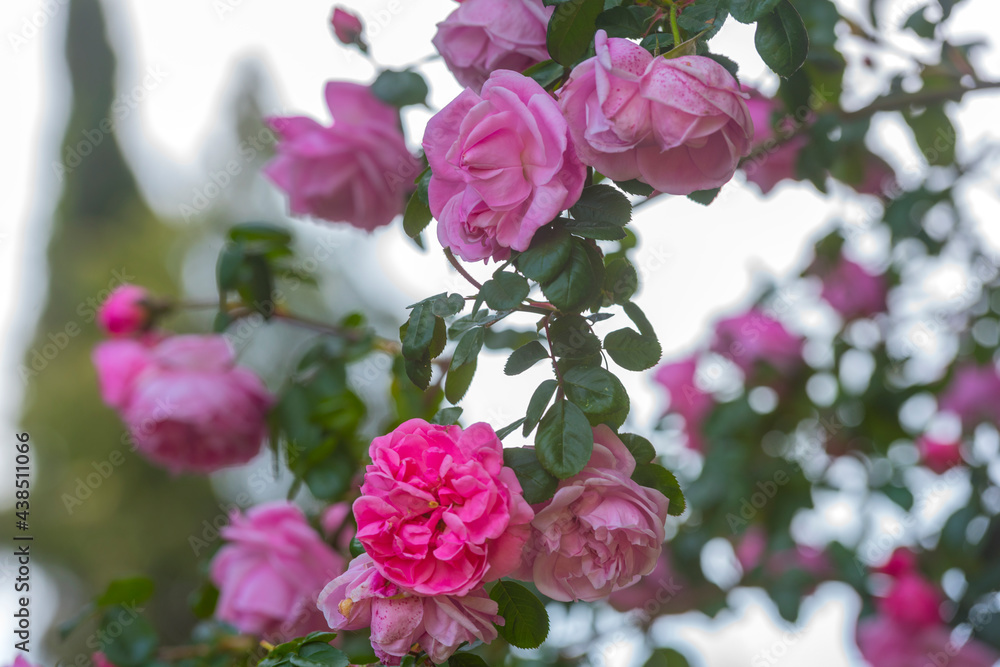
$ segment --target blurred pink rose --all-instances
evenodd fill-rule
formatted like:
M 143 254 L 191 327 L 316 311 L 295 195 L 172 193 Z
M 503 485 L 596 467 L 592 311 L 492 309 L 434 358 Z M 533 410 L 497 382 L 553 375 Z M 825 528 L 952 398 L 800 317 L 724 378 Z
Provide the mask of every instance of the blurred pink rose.
M 498 636 L 493 623 L 503 624 L 503 619 L 498 616 L 498 606 L 481 587 L 471 591 L 465 596 L 438 595 L 425 597 L 409 595 L 381 575 L 369 555 L 364 554 L 352 560 L 345 573 L 327 584 L 320 594 L 318 604 L 331 628 L 335 630 L 356 630 L 371 627 L 371 644 L 382 665 L 397 666 L 415 643 L 420 645 L 435 664 L 444 664 L 462 643 L 480 640 L 488 644 Z
M 899 623 L 918 629 L 935 625 L 941 622 L 940 608 L 944 598 L 937 587 L 917 573 L 906 573 L 897 577 L 885 595 L 877 600 L 877 607 L 881 613 Z
M 898 195 L 900 187 L 894 171 L 890 165 L 881 158 L 873 154 L 867 154 L 860 182 L 851 184 L 858 193 L 890 198 Z
M 151 318 L 151 312 L 147 301 L 150 295 L 146 289 L 133 285 L 121 285 L 113 291 L 100 307 L 97 312 L 97 322 L 107 333 L 113 336 L 127 336 L 139 333 L 147 327 Z
M 102 652 L 94 652 L 92 656 L 93 667 L 117 667 L 108 660 L 106 655 Z
M 884 275 L 873 275 L 857 264 L 841 256 L 838 262 L 823 278 L 823 286 L 821 296 L 846 320 L 862 317 L 870 317 L 886 310 L 887 283 Z
M 873 569 L 878 572 L 897 578 L 907 574 L 913 573 L 917 567 L 917 561 L 916 556 L 910 549 L 903 547 L 895 549 L 886 563 Z
M 748 574 L 762 563 L 768 549 L 766 531 L 760 526 L 749 526 L 744 534 L 737 539 L 734 548 L 735 555 L 744 573 Z
M 952 629 L 943 624 L 914 631 L 912 627 L 896 622 L 889 618 L 878 616 L 860 621 L 857 633 L 857 643 L 865 660 L 873 667 L 921 667 L 933 665 L 946 665 L 950 667 L 992 667 L 1000 655 L 987 645 L 976 640 L 972 640 L 959 647 L 951 642 Z
M 265 175 L 288 194 L 292 213 L 313 216 L 335 222 L 344 222 L 369 231 L 388 224 L 402 211 L 416 175 L 420 173 L 420 164 L 406 149 L 397 110 L 374 97 L 369 87 L 353 83 L 331 81 L 326 84 L 325 98 L 334 120 L 331 126 L 324 126 L 307 117 L 274 117 L 268 122 L 280 137 L 275 158 L 264 168 Z
M 778 120 L 777 131 L 775 126 L 776 116 L 784 111 L 784 105 L 780 100 L 766 97 L 749 86 L 743 86 L 742 90 L 749 95 L 747 105 L 752 118 L 755 133 L 752 149 L 756 152 L 754 158 L 743 165 L 742 169 L 748 181 L 755 183 L 766 196 L 779 182 L 786 179 L 797 180 L 797 165 L 799 154 L 808 142 L 808 137 L 803 135 L 791 136 L 795 123 L 794 119 L 786 117 Z
M 33 663 L 32 663 L 19 652 L 15 657 L 10 666 L 11 667 L 41 667 Z
M 788 332 L 781 323 L 768 316 L 756 307 L 745 314 L 722 320 L 716 326 L 711 350 L 728 358 L 739 367 L 748 377 L 752 377 L 756 365 L 760 362 L 766 363 L 785 375 L 801 364 L 802 350 L 802 340 Z
M 432 41 L 449 69 L 461 85 L 478 93 L 493 71 L 500 70 L 520 71 L 549 58 L 546 43 L 547 24 L 555 8 L 543 6 L 542 0 L 466 0 L 438 25 L 438 31 Z
M 653 571 L 643 577 L 635 584 L 612 592 L 608 599 L 609 604 L 619 612 L 639 611 L 645 619 L 652 619 L 660 615 L 681 613 L 690 609 L 697 603 L 689 593 L 689 584 L 674 570 L 668 550 L 664 547 Z
M 553 98 L 531 79 L 510 71 L 496 71 L 483 87 L 481 96 L 467 89 L 428 122 L 423 144 L 432 172 L 429 187 L 429 206 L 438 223 L 439 241 L 467 261 L 508 258 L 511 249 L 526 251 L 535 232 L 579 200 L 586 174 L 570 142 L 567 126 Z
M 950 412 L 959 416 L 967 430 L 972 430 L 981 422 L 1000 424 L 1000 402 L 997 398 L 1000 394 L 1000 377 L 993 365 L 976 366 L 968 364 L 957 368 L 948 386 L 939 398 L 939 407 L 941 411 Z
M 320 524 L 324 534 L 335 543 L 338 549 L 345 552 L 349 550 L 350 544 L 357 531 L 353 521 L 351 504 L 347 502 L 338 502 L 326 508 L 321 515 Z
M 381 574 L 404 590 L 424 595 L 463 595 L 487 582 L 510 574 L 520 563 L 521 549 L 529 535 L 533 511 L 523 498 L 521 486 L 512 470 L 503 465 L 502 444 L 491 427 L 481 422 L 468 427 L 432 425 L 414 418 L 372 441 L 369 452 L 373 463 L 367 466 L 361 497 L 353 505 L 358 527 L 357 535 Z
M 355 44 L 360 44 L 360 39 L 363 32 L 363 26 L 361 20 L 357 15 L 338 6 L 333 9 L 335 10 L 331 19 L 331 24 L 338 40 L 343 43 L 348 45 Z
M 949 470 L 964 463 L 961 451 L 961 440 L 941 440 L 924 435 L 917 439 L 917 445 L 923 464 L 938 474 L 943 474 Z
M 171 337 L 152 344 L 129 340 L 112 340 L 97 345 L 93 356 L 105 402 L 119 411 L 140 451 L 153 461 L 174 472 L 208 473 L 224 467 L 248 462 L 257 454 L 267 433 L 266 415 L 274 400 L 257 376 L 247 369 L 235 366 L 235 354 L 225 337 L 214 335 L 184 335 Z
M 632 454 L 610 428 L 602 424 L 594 429 L 595 442 L 592 456 L 586 467 L 578 474 L 561 482 L 553 498 L 536 506 L 531 540 L 525 547 L 524 560 L 517 578 L 533 581 L 542 594 L 559 601 L 583 600 L 592 601 L 605 598 L 613 592 L 628 587 L 653 570 L 661 553 L 668 502 L 659 491 L 640 486 L 630 478 L 636 466 Z
M 711 411 L 715 403 L 712 395 L 699 389 L 694 381 L 697 373 L 698 355 L 692 355 L 691 357 L 672 363 L 660 366 L 656 371 L 654 377 L 655 381 L 665 388 L 670 397 L 668 411 L 681 415 L 685 421 L 685 431 L 688 447 L 697 451 L 704 451 L 704 445 L 700 433 L 702 422 Z
M 639 179 L 662 193 L 683 194 L 722 186 L 731 179 L 741 158 L 749 154 L 754 125 L 736 80 L 726 69 L 708 57 L 686 56 L 673 59 L 652 56 L 648 51 L 628 39 L 608 38 L 602 29 L 595 37 L 596 56 L 578 65 L 558 94 L 581 160 L 614 180 Z
M 215 614 L 217 618 L 236 627 L 240 632 L 275 637 L 279 641 L 327 629 L 322 615 L 316 605 L 318 595 L 326 584 L 344 572 L 344 559 L 330 548 L 310 525 L 300 509 L 288 501 L 275 501 L 251 508 L 243 515 L 234 511 L 230 525 L 222 528 L 221 535 L 227 542 L 212 559 L 211 577 L 220 592 Z

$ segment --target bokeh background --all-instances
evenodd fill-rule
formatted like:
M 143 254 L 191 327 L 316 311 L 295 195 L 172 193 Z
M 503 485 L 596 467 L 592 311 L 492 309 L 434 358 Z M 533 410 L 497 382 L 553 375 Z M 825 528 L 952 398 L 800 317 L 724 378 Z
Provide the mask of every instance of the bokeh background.
M 89 352 L 99 336 L 92 319 L 96 305 L 122 280 L 191 299 L 213 299 L 215 258 L 228 225 L 249 220 L 284 221 L 296 233 L 298 253 L 323 289 L 291 295 L 298 309 L 320 319 L 364 308 L 382 335 L 393 336 L 409 302 L 462 284 L 442 259 L 434 239 L 423 254 L 393 226 L 370 234 L 286 218 L 283 197 L 257 173 L 274 146 L 261 117 L 294 113 L 326 118 L 321 85 L 330 77 L 369 82 L 376 72 L 370 62 L 333 41 L 327 23 L 331 5 L 323 1 L 211 0 L 6 0 L 0 10 L 0 83 L 5 150 L 0 207 L 1 434 L 29 431 L 33 445 L 34 635 L 47 665 L 83 652 L 86 635 L 60 645 L 53 629 L 113 578 L 138 571 L 152 574 L 159 586 L 149 611 L 167 643 L 182 641 L 190 629 L 189 596 L 200 581 L 198 538 L 209 541 L 232 504 L 283 496 L 290 480 L 274 476 L 267 458 L 212 478 L 172 477 L 133 452 L 116 416 L 99 401 Z M 869 266 L 884 263 L 888 241 L 874 224 L 881 209 L 844 187 L 822 197 L 810 184 L 783 183 L 767 200 L 738 177 L 709 209 L 677 197 L 644 206 L 633 225 L 644 241 L 635 259 L 644 289 L 637 299 L 655 326 L 669 360 L 707 339 L 710 322 L 809 265 L 811 245 L 838 221 L 855 228 L 848 251 Z M 730 610 L 712 619 L 694 613 L 657 623 L 653 631 L 711 667 L 769 664 L 840 666 L 860 664 L 852 634 L 860 603 L 845 585 L 822 586 L 804 605 L 798 628 L 783 623 L 766 597 L 750 588 L 731 591 Z M 429 59 L 435 24 L 453 9 L 450 0 L 351 0 L 345 3 L 364 17 L 375 57 L 382 66 L 404 66 L 416 60 L 431 85 L 430 108 L 404 110 L 409 143 L 415 148 L 426 120 L 460 91 L 440 60 Z M 957 200 L 992 252 L 1000 252 L 1000 188 L 997 180 L 1000 94 L 980 93 L 948 108 L 959 131 L 958 156 L 981 161 L 977 176 L 965 179 Z M 503 354 L 487 353 L 465 404 L 466 418 L 504 425 L 518 417 L 539 376 L 502 377 Z M 1000 80 L 1000 47 L 994 35 L 1000 9 L 994 0 L 967 0 L 957 8 L 947 30 L 957 41 L 985 40 L 973 59 L 983 79 Z M 254 367 L 275 387 L 307 336 L 278 324 L 239 334 L 240 361 Z M 969 276 L 944 258 L 922 266 L 904 307 L 928 310 L 962 292 Z M 901 121 L 876 116 L 869 144 L 906 179 L 922 178 L 923 161 Z M 778 84 L 753 49 L 752 28 L 730 21 L 714 42 L 741 65 L 742 80 L 772 93 Z M 884 2 L 884 36 L 904 54 L 933 57 L 901 24 L 923 1 Z M 647 376 L 626 379 L 633 401 L 632 430 L 649 431 L 662 412 L 663 397 Z M 869 99 L 901 59 L 849 68 L 844 107 Z M 781 296 L 792 305 L 791 327 L 811 334 L 831 324 L 808 288 L 792 285 Z M 731 552 L 708 553 L 706 567 L 722 585 L 739 580 Z M 626 630 L 600 652 L 605 664 L 632 664 L 634 647 Z M 816 512 L 818 519 L 842 528 L 859 520 L 854 507 L 833 501 Z M 0 559 L 0 616 L 10 619 L 12 560 L 6 549 Z M 212 315 L 173 317 L 169 326 L 182 331 L 209 329 Z M 932 334 L 924 359 L 930 369 L 954 352 Z M 554 629 L 552 641 L 573 643 L 575 619 L 566 617 Z M 608 609 L 598 609 L 598 623 L 613 630 L 622 619 Z M 759 662 L 762 649 L 786 646 L 779 662 Z M 10 517 L 10 484 L 0 483 L 5 527 Z M 861 1 L 839 0 L 842 12 L 862 15 Z M 6 481 L 13 458 L 5 447 L 1 467 Z M 0 663 L 14 655 L 10 642 L 3 640 Z M 844 33 L 838 47 L 851 55 L 852 39 Z

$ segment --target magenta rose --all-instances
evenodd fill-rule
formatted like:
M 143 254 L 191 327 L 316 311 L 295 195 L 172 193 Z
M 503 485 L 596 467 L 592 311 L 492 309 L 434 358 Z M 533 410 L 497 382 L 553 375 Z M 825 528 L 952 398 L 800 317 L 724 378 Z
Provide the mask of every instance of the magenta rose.
M 512 470 L 504 466 L 501 442 L 488 424 L 478 423 L 468 427 L 432 425 L 417 418 L 400 424 L 392 433 L 373 439 L 369 452 L 373 463 L 367 466 L 361 497 L 353 505 L 358 527 L 357 536 L 381 574 L 404 590 L 423 595 L 463 595 L 487 582 L 510 574 L 520 563 L 521 549 L 527 539 L 533 513 Z
M 449 69 L 461 85 L 478 93 L 491 74 L 497 70 L 520 71 L 549 58 L 546 43 L 547 24 L 555 8 L 544 6 L 542 0 L 466 0 L 438 25 L 438 31 L 432 41 Z
M 20 653 L 15 656 L 15 657 L 9 667 L 41 667 L 31 662 Z
M 414 644 L 418 644 L 436 664 L 444 664 L 461 644 L 478 640 L 488 643 L 498 637 L 494 623 L 503 624 L 503 619 L 498 616 L 498 605 L 488 596 L 483 588 L 476 589 L 463 596 L 442 595 L 428 596 L 410 595 L 382 576 L 369 555 L 364 554 L 353 560 L 344 574 L 330 582 L 320 593 L 317 606 L 323 612 L 330 627 L 335 630 L 357 630 L 371 627 L 371 646 L 381 663 L 388 666 L 398 666 Z
M 971 430 L 980 423 L 985 422 L 1000 424 L 1000 403 L 997 399 L 1000 394 L 1000 376 L 992 364 L 982 366 L 966 365 L 957 368 L 949 384 L 938 400 L 940 410 L 958 415 L 966 429 Z
M 877 600 L 877 607 L 881 613 L 897 622 L 917 629 L 934 626 L 941 622 L 940 607 L 943 602 L 943 598 L 937 587 L 916 572 L 903 574 L 896 578 L 886 595 Z
M 768 194 L 781 180 L 798 180 L 797 169 L 799 154 L 808 142 L 808 137 L 803 135 L 791 136 L 795 129 L 795 120 L 787 116 L 780 117 L 784 112 L 784 105 L 780 100 L 766 97 L 754 89 L 743 85 L 742 90 L 750 96 L 746 101 L 755 131 L 752 149 L 755 153 L 754 158 L 743 165 L 742 169 L 748 181 L 755 183 L 764 195 Z
M 593 601 L 607 597 L 613 592 L 632 585 L 654 569 L 661 552 L 668 501 L 661 492 L 639 485 L 630 478 L 636 466 L 632 454 L 610 428 L 602 424 L 594 429 L 595 444 L 592 456 L 586 467 L 575 476 L 561 481 L 552 499 L 535 506 L 531 540 L 525 547 L 524 560 L 517 577 L 532 581 L 544 595 L 559 601 Z
M 669 411 L 681 415 L 685 421 L 685 432 L 688 447 L 697 451 L 704 451 L 704 445 L 700 433 L 702 422 L 711 411 L 714 405 L 714 400 L 712 396 L 698 388 L 695 382 L 697 372 L 698 356 L 694 355 L 680 361 L 660 366 L 655 373 L 654 378 L 669 394 Z
M 554 99 L 536 82 L 515 72 L 497 71 L 483 87 L 481 95 L 467 89 L 428 122 L 423 144 L 432 172 L 429 187 L 429 206 L 438 223 L 439 241 L 467 261 L 508 258 L 511 249 L 526 251 L 535 232 L 579 200 L 586 174 L 570 142 L 567 126 Z
M 913 628 L 882 616 L 876 616 L 860 621 L 857 631 L 857 642 L 863 657 L 873 667 L 920 667 L 937 664 L 952 667 L 993 667 L 1000 654 L 984 643 L 973 639 L 960 646 L 951 640 L 952 628 L 943 624 L 925 628 L 915 633 Z
M 742 315 L 722 320 L 716 326 L 711 350 L 728 358 L 740 368 L 748 377 L 752 377 L 757 364 L 763 362 L 786 374 L 802 363 L 802 340 L 788 332 L 781 323 L 766 315 L 759 309 L 755 308 Z
M 147 328 L 151 317 L 151 311 L 148 302 L 150 295 L 144 288 L 133 285 L 121 285 L 112 292 L 97 311 L 97 322 L 107 333 L 113 336 L 127 336 L 137 334 Z
M 823 278 L 823 287 L 821 296 L 846 320 L 862 317 L 870 317 L 886 310 L 887 283 L 884 276 L 871 274 L 859 265 L 841 256 L 838 262 Z
M 323 616 L 316 605 L 318 595 L 326 584 L 344 572 L 344 559 L 325 543 L 296 505 L 286 501 L 276 501 L 251 508 L 243 515 L 234 511 L 230 524 L 220 532 L 227 542 L 214 557 L 211 564 L 211 579 L 220 591 L 215 616 L 243 632 L 283 640 L 327 629 Z
M 961 452 L 961 440 L 943 440 L 924 435 L 919 438 L 916 442 L 923 464 L 938 474 L 943 474 L 954 467 L 962 465 L 964 461 Z
M 558 94 L 581 160 L 614 180 L 638 179 L 663 193 L 684 194 L 722 186 L 732 178 L 741 158 L 749 154 L 754 127 L 738 83 L 726 69 L 708 57 L 686 56 L 673 59 L 654 57 L 642 47 L 626 39 L 608 38 L 602 29 L 595 37 L 596 56 L 578 65 Z
M 336 6 L 331 21 L 331 25 L 338 40 L 344 44 L 361 44 L 360 39 L 363 33 L 363 26 L 359 17 L 355 14 Z
M 886 563 L 873 569 L 878 572 L 889 575 L 894 578 L 898 578 L 916 571 L 917 567 L 917 558 L 913 551 L 907 548 L 901 547 L 895 549 Z
M 309 118 L 301 117 L 270 118 L 269 123 L 278 134 L 277 155 L 264 169 L 265 175 L 288 194 L 292 213 L 313 216 L 335 222 L 345 222 L 368 231 L 389 224 L 403 209 L 414 179 L 421 169 L 419 163 L 406 149 L 397 110 L 374 97 L 369 87 L 353 83 L 327 82 L 325 90 L 326 101 L 333 117 L 332 125 L 324 126 Z
M 266 415 L 274 400 L 256 375 L 247 369 L 235 366 L 235 353 L 224 337 L 215 335 L 186 335 L 171 337 L 151 344 L 130 340 L 114 340 L 99 344 L 93 354 L 105 403 L 119 411 L 140 451 L 153 461 L 174 472 L 209 473 L 224 467 L 248 462 L 257 454 L 267 433 Z

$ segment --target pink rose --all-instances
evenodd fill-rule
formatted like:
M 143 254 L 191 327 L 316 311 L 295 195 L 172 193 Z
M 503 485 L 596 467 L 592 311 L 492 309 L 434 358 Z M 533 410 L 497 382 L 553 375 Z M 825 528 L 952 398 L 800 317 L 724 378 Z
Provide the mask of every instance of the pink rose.
M 94 652 L 92 656 L 93 667 L 117 667 L 108 660 L 106 655 L 102 652 Z
M 760 309 L 754 308 L 744 314 L 717 322 L 711 350 L 728 358 L 739 367 L 748 377 L 752 377 L 754 369 L 759 362 L 767 363 L 783 374 L 787 374 L 801 364 L 802 348 L 802 340 L 788 332 L 782 324 L 766 315 Z
M 748 155 L 754 126 L 736 79 L 723 67 L 706 56 L 688 56 L 672 59 L 654 56 L 628 39 L 608 38 L 602 29 L 595 37 L 596 56 L 578 65 L 558 94 L 581 160 L 614 180 L 639 179 L 662 193 L 683 194 L 722 186 L 732 178 L 741 157 Z
M 249 370 L 235 366 L 234 352 L 225 337 L 214 335 L 186 335 L 172 337 L 151 344 L 130 340 L 114 340 L 99 344 L 93 354 L 105 403 L 119 410 L 137 446 L 148 458 L 174 472 L 208 473 L 223 467 L 247 462 L 257 454 L 267 433 L 266 414 L 274 401 L 260 379 Z
M 439 241 L 467 261 L 508 258 L 511 249 L 526 251 L 536 230 L 551 221 L 580 198 L 586 173 L 570 142 L 567 126 L 554 99 L 536 82 L 515 72 L 496 71 L 483 87 L 481 96 L 467 89 L 428 122 L 423 144 L 432 172 L 429 187 L 429 206 L 438 223 Z
M 953 413 L 960 417 L 965 428 L 971 430 L 984 421 L 1000 425 L 1000 403 L 997 399 L 1000 394 L 1000 377 L 993 365 L 976 366 L 972 365 L 965 365 L 956 369 L 950 383 L 938 400 L 940 410 Z
M 410 595 L 382 576 L 369 555 L 364 554 L 353 560 L 344 574 L 330 582 L 320 593 L 318 605 L 333 630 L 355 630 L 371 627 L 371 646 L 381 663 L 388 666 L 398 666 L 414 644 L 418 644 L 436 664 L 444 664 L 461 644 L 478 640 L 488 643 L 498 637 L 494 623 L 503 624 L 503 619 L 498 616 L 498 606 L 481 587 L 463 596 L 439 595 L 427 597 Z
M 761 526 L 751 526 L 745 532 L 735 543 L 734 550 L 737 560 L 746 575 L 763 563 L 768 550 L 767 537 L 766 531 Z
M 331 20 L 331 24 L 338 40 L 344 44 L 360 44 L 360 39 L 363 32 L 363 26 L 359 17 L 355 14 L 336 6 Z
M 127 336 L 139 333 L 147 327 L 150 321 L 151 315 L 150 309 L 148 304 L 149 294 L 144 288 L 132 285 L 121 285 L 113 291 L 100 307 L 97 312 L 97 320 L 99 325 L 109 334 L 113 336 Z
M 414 179 L 420 170 L 420 163 L 407 151 L 396 110 L 375 97 L 367 86 L 345 82 L 328 82 L 325 91 L 326 101 L 335 121 L 328 128 L 306 117 L 271 118 L 268 123 L 279 135 L 276 157 L 264 168 L 265 175 L 289 195 L 291 213 L 315 216 L 329 221 L 342 222 L 370 231 L 390 223 L 403 209 Z
M 886 299 L 887 287 L 885 277 L 881 275 L 873 275 L 859 265 L 841 256 L 835 267 L 823 277 L 823 287 L 821 296 L 846 320 L 862 317 L 870 317 L 886 310 Z
M 654 569 L 661 552 L 668 501 L 660 492 L 639 485 L 630 478 L 636 466 L 632 454 L 609 427 L 601 425 L 594 429 L 595 442 L 593 454 L 586 467 L 575 476 L 561 481 L 552 499 L 536 506 L 531 540 L 525 547 L 524 559 L 518 578 L 532 580 L 541 592 L 554 600 L 565 601 L 579 600 L 592 601 L 605 598 L 613 592 L 632 585 Z
M 937 474 L 943 474 L 949 470 L 964 463 L 961 451 L 961 440 L 941 440 L 924 435 L 917 439 L 917 445 L 923 463 Z
M 300 509 L 288 501 L 276 501 L 252 507 L 243 515 L 234 511 L 230 524 L 220 532 L 227 542 L 212 559 L 211 577 L 220 592 L 215 614 L 219 619 L 236 627 L 240 632 L 273 637 L 279 641 L 327 629 L 322 615 L 316 606 L 317 597 L 327 583 L 344 572 L 344 559 L 331 549 L 311 526 Z
M 697 451 L 704 451 L 704 445 L 700 433 L 702 421 L 709 415 L 715 403 L 711 395 L 698 388 L 695 382 L 697 372 L 698 356 L 694 355 L 685 359 L 659 367 L 654 376 L 655 381 L 665 388 L 670 397 L 669 411 L 681 415 L 684 419 L 688 447 Z
M 873 667 L 923 667 L 927 665 L 946 665 L 950 667 L 992 667 L 1000 655 L 989 646 L 976 640 L 971 640 L 960 646 L 951 641 L 952 628 L 942 624 L 922 629 L 917 633 L 910 627 L 881 616 L 877 616 L 860 621 L 857 633 L 857 643 L 865 660 Z
M 351 514 L 351 505 L 347 502 L 338 502 L 326 508 L 321 515 L 320 523 L 324 534 L 342 551 L 347 552 L 356 531 Z
M 491 427 L 481 422 L 468 427 L 432 425 L 418 418 L 402 423 L 390 434 L 373 439 L 369 452 L 373 463 L 367 466 L 361 497 L 353 505 L 358 527 L 357 535 L 381 574 L 404 590 L 424 595 L 463 595 L 489 581 L 508 575 L 519 565 L 521 549 L 527 539 L 533 513 L 512 470 L 503 465 L 502 444 Z
M 917 567 L 917 562 L 916 555 L 909 549 L 902 547 L 898 547 L 891 555 L 889 559 L 885 564 L 874 569 L 879 572 L 895 578 L 915 572 Z
M 784 112 L 784 106 L 780 100 L 766 97 L 754 89 L 743 85 L 742 90 L 749 95 L 747 103 L 755 131 L 752 149 L 755 153 L 755 157 L 743 165 L 742 169 L 748 181 L 755 183 L 764 195 L 768 194 L 782 179 L 798 180 L 797 165 L 799 154 L 808 142 L 808 137 L 803 135 L 789 137 L 795 129 L 795 120 L 789 117 L 779 120 L 777 130 L 775 126 L 775 115 Z
M 897 578 L 884 597 L 877 599 L 877 607 L 881 613 L 899 623 L 918 629 L 935 625 L 941 623 L 940 609 L 943 599 L 937 587 L 917 573 L 906 573 Z
M 555 8 L 543 6 L 542 0 L 466 0 L 438 25 L 438 31 L 432 41 L 449 69 L 461 85 L 478 93 L 491 74 L 498 69 L 520 71 L 549 58 L 546 43 L 547 24 Z
M 639 611 L 644 620 L 650 620 L 660 615 L 681 613 L 695 607 L 697 603 L 690 585 L 673 567 L 668 550 L 664 548 L 652 572 L 640 578 L 638 582 L 630 586 L 612 592 L 608 599 L 609 604 L 619 612 Z
M 22 654 L 18 653 L 9 667 L 40 667 L 32 663 L 26 658 Z

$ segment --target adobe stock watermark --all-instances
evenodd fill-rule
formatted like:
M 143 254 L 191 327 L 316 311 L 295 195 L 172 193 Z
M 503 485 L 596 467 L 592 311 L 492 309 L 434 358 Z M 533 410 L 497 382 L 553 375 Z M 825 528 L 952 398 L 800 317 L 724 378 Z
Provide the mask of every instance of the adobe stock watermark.
M 43 0 L 37 10 L 22 19 L 17 32 L 8 32 L 8 42 L 16 54 L 24 46 L 46 28 L 63 7 L 68 6 L 69 0 Z

